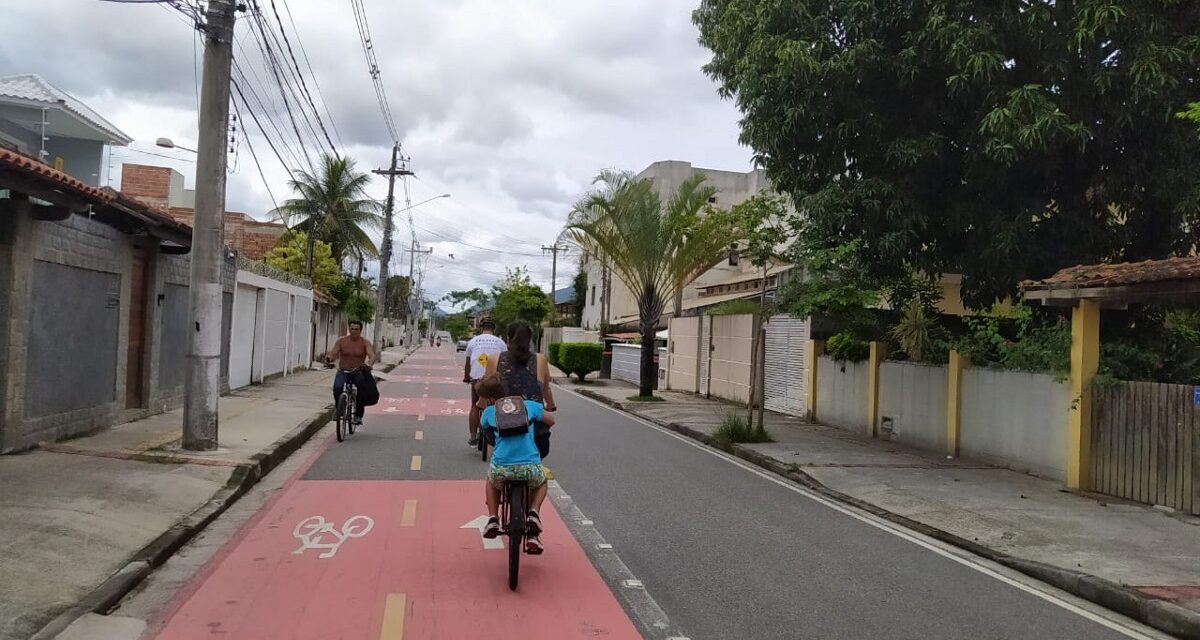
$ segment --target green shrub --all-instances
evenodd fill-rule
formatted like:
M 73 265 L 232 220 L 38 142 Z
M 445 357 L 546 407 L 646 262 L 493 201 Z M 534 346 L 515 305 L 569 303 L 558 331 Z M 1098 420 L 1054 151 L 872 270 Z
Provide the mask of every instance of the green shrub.
M 925 362 L 933 358 L 936 347 L 934 339 L 938 328 L 936 317 L 918 300 L 914 299 L 905 306 L 902 315 L 891 331 L 891 336 L 898 344 L 900 348 L 912 361 Z
M 561 369 L 559 358 L 559 347 L 561 343 L 551 343 L 548 347 L 546 357 L 547 361 L 550 365 Z
M 557 357 L 560 363 L 558 367 L 569 376 L 576 375 L 582 382 L 588 374 L 596 372 L 601 369 L 603 354 L 603 345 L 596 343 L 559 343 Z
M 842 332 L 831 337 L 827 342 L 826 351 L 830 357 L 836 361 L 860 362 L 869 358 L 870 352 L 870 345 L 865 341 L 860 339 L 848 332 Z
M 733 443 L 759 443 L 774 442 L 769 434 L 763 429 L 751 429 L 742 416 L 734 414 L 727 414 L 716 433 L 716 438 L 721 441 Z

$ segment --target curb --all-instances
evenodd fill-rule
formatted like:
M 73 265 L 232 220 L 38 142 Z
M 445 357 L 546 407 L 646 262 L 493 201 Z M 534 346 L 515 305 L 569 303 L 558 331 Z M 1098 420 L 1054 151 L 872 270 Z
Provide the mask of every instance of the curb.
M 647 416 L 632 410 L 624 403 L 587 389 L 572 388 L 575 392 L 625 413 L 702 442 L 779 475 L 821 495 L 856 508 L 997 563 L 1154 628 L 1180 638 L 1200 640 L 1200 614 L 1166 601 L 1155 599 L 1115 582 L 1085 573 L 1013 556 L 887 510 L 878 506 L 830 488 L 803 471 L 797 465 L 787 465 L 768 456 L 738 444 L 718 440 L 709 434 L 682 424 L 669 422 Z

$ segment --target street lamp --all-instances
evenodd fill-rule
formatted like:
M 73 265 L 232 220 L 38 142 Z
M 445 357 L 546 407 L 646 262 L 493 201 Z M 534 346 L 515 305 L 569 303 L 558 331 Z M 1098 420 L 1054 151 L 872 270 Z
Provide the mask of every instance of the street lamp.
M 170 138 L 160 137 L 155 142 L 156 146 L 171 149 L 179 149 L 193 153 L 197 153 L 196 150 L 177 145 Z
M 446 193 L 425 200 L 408 206 L 398 211 L 398 213 L 410 210 L 427 203 L 437 199 L 446 198 L 450 198 L 451 194 Z

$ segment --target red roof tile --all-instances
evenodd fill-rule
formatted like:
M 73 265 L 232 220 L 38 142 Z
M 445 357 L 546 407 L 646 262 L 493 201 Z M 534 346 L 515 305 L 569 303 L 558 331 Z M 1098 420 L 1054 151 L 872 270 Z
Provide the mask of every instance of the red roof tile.
M 33 158 L 11 150 L 0 148 L 0 168 L 8 168 L 31 177 L 49 182 L 54 186 L 99 203 L 110 202 L 114 197 L 107 194 L 100 189 L 89 185 L 70 175 L 54 168 Z
M 1021 289 L 1028 291 L 1112 287 L 1137 284 L 1200 279 L 1200 257 L 1181 257 L 1132 263 L 1084 265 L 1067 268 L 1044 280 L 1021 282 Z

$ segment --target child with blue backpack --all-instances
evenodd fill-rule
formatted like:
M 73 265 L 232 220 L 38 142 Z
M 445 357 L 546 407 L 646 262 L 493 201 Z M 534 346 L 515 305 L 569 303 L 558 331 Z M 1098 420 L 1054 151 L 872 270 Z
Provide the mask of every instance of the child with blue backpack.
M 486 493 L 489 517 L 482 535 L 490 539 L 499 536 L 501 529 L 498 514 L 501 491 L 504 482 L 514 480 L 526 481 L 530 489 L 530 502 L 527 514 L 525 552 L 537 556 L 545 550 L 540 540 L 542 526 L 538 512 L 547 494 L 547 480 L 542 465 L 542 459 L 535 441 L 535 426 L 538 421 L 550 428 L 555 422 L 553 414 L 546 413 L 541 403 L 512 396 L 506 397 L 505 385 L 499 375 L 493 374 L 481 379 L 476 387 L 477 396 L 489 403 L 480 418 L 480 427 L 496 431 L 495 446 L 487 474 Z M 519 416 L 523 413 L 524 428 L 499 428 L 507 416 Z M 510 431 L 514 435 L 506 435 L 505 431 Z M 498 418 L 498 411 L 505 413 Z

